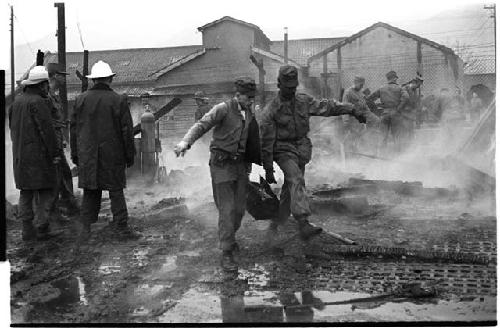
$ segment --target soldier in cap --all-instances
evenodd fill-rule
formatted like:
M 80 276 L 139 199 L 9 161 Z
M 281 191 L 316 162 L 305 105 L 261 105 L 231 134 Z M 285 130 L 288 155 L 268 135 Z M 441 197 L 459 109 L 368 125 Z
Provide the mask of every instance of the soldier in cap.
M 176 155 L 181 156 L 203 135 L 213 128 L 213 135 L 210 147 L 210 159 L 209 164 L 211 174 L 214 200 L 219 212 L 219 237 L 220 247 L 223 251 L 222 260 L 223 269 L 233 271 L 237 269 L 237 265 L 232 254 L 240 249 L 235 239 L 235 234 L 241 225 L 241 221 L 245 212 L 248 178 L 251 168 L 251 163 L 260 163 L 260 142 L 254 112 L 252 108 L 256 92 L 256 85 L 253 79 L 244 77 L 236 80 L 236 93 L 234 97 L 222 103 L 216 105 L 196 123 L 191 127 L 182 140 L 175 148 Z
M 364 122 L 364 116 L 351 104 L 346 104 L 331 100 L 317 100 L 308 95 L 295 92 L 299 83 L 297 70 L 294 66 L 286 65 L 279 68 L 278 86 L 279 94 L 267 104 L 260 115 L 260 127 L 262 155 L 262 160 L 266 175 L 267 183 L 276 183 L 274 175 L 273 162 L 277 163 L 283 172 L 285 181 L 281 192 L 279 219 L 270 224 L 269 237 L 273 236 L 276 232 L 278 225 L 283 223 L 287 220 L 291 213 L 297 221 L 301 238 L 306 240 L 322 232 L 321 228 L 315 227 L 309 223 L 308 218 L 311 214 L 305 186 L 304 173 L 306 164 L 311 160 L 312 148 L 311 141 L 308 137 L 309 127 L 309 117 L 314 116 L 337 116 L 345 114 L 353 115 Z
M 379 98 L 383 109 L 381 120 L 381 127 L 383 135 L 383 147 L 387 145 L 389 134 L 391 134 L 396 142 L 396 146 L 399 148 L 398 134 L 400 133 L 400 114 L 409 98 L 407 91 L 397 84 L 398 77 L 395 71 L 391 71 L 386 74 L 387 84 L 372 93 L 367 99 L 369 101 L 375 101 Z
M 72 161 L 78 168 L 78 187 L 84 189 L 80 218 L 82 228 L 81 233 L 81 239 L 89 238 L 91 225 L 97 221 L 100 209 L 103 190 L 109 191 L 113 220 L 110 224 L 120 237 L 134 239 L 140 236 L 128 226 L 128 212 L 123 190 L 126 186 L 126 178 L 125 173 L 126 167 L 131 167 L 134 162 L 135 150 L 132 119 L 127 99 L 113 91 L 110 86 L 115 75 L 108 64 L 102 61 L 98 61 L 93 66 L 87 78 L 92 79 L 94 85 L 76 98 L 74 109 L 71 120 L 70 140 Z
M 380 121 L 376 115 L 372 113 L 366 101 L 365 96 L 362 90 L 365 82 L 365 78 L 361 76 L 356 76 L 354 79 L 354 85 L 351 87 L 344 93 L 343 102 L 352 104 L 362 109 L 367 119 L 367 124 L 370 128 L 376 126 Z M 346 129 L 350 136 L 348 139 L 350 145 L 353 151 L 356 151 L 359 142 L 366 129 L 365 124 L 359 122 L 353 116 L 347 116 L 346 123 Z
M 403 148 L 407 148 L 414 136 L 415 125 L 417 122 L 417 117 L 420 105 L 420 94 L 419 89 L 423 83 L 423 79 L 418 73 L 416 77 L 403 87 L 408 95 L 408 99 L 400 114 L 400 122 L 401 126 L 399 136 Z
M 29 73 L 28 78 L 22 81 L 23 91 L 22 95 L 16 98 L 8 111 L 10 132 L 12 143 L 14 178 L 17 187 L 20 191 L 18 207 L 18 214 L 22 224 L 22 240 L 29 241 L 53 236 L 49 231 L 49 214 L 53 190 L 56 186 L 56 165 L 60 160 L 60 154 L 57 148 L 57 139 L 51 115 L 51 108 L 48 98 L 49 86 L 47 69 L 43 66 L 35 66 Z
M 52 111 L 52 118 L 57 138 L 57 145 L 60 161 L 57 165 L 57 185 L 54 191 L 54 195 L 51 208 L 51 217 L 56 217 L 62 220 L 58 206 L 59 200 L 66 207 L 68 214 L 73 214 L 78 212 L 78 207 L 76 199 L 74 195 L 73 186 L 72 174 L 64 153 L 64 148 L 66 148 L 66 143 L 64 140 L 64 131 L 66 124 L 64 121 L 62 104 L 58 92 L 58 85 L 61 81 L 68 73 L 61 71 L 58 63 L 48 63 L 46 67 L 49 75 L 49 90 L 48 97 L 51 103 Z
M 200 120 L 210 109 L 209 103 L 209 99 L 205 94 L 203 91 L 197 91 L 194 95 L 194 97 L 197 107 L 195 114 L 195 120 L 196 122 Z

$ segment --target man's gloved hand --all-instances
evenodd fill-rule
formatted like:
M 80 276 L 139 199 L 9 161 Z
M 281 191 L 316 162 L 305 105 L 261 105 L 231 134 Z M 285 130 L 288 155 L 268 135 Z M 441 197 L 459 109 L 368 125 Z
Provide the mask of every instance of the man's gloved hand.
M 59 164 L 61 160 L 61 157 L 58 156 L 53 159 L 53 164 Z
M 354 106 L 353 110 L 352 111 L 352 116 L 353 116 L 361 123 L 366 123 L 367 119 L 366 118 L 366 114 L 362 107 L 358 106 Z
M 183 157 L 185 153 L 190 147 L 187 142 L 183 141 L 181 141 L 175 146 L 174 151 L 177 157 L 181 156 L 182 157 Z
M 271 168 L 270 170 L 266 170 L 265 174 L 265 178 L 268 183 L 271 184 L 276 184 L 277 182 L 274 176 L 274 172 Z

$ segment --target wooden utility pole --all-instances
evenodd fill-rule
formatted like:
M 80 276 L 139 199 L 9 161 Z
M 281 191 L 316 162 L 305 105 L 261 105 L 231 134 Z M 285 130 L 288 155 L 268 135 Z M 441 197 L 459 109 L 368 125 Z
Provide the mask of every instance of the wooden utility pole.
M 15 99 L 15 72 L 14 51 L 14 18 L 13 7 L 11 4 L 11 15 L 10 19 L 11 23 L 11 31 L 10 29 L 11 35 L 11 84 L 11 91 L 12 103 Z
M 83 74 L 84 78 L 82 82 L 82 92 L 85 92 L 88 88 L 88 78 L 85 77 L 89 74 L 88 67 L 89 52 L 88 50 L 84 50 L 83 67 Z
M 288 29 L 286 26 L 284 29 L 284 60 L 285 64 L 288 64 Z
M 492 10 L 492 16 L 491 14 L 490 18 L 493 18 L 494 26 L 494 39 L 495 53 L 494 51 L 495 57 L 495 70 L 496 68 L 496 4 L 492 4 L 494 5 L 484 6 L 484 9 L 488 10 Z
M 57 31 L 58 47 L 58 63 L 60 71 L 66 71 L 66 53 L 65 14 L 65 3 L 54 3 L 54 7 L 56 7 L 58 12 L 58 27 Z M 64 78 L 63 83 L 60 84 L 59 90 L 59 94 L 61 101 L 63 109 L 63 118 L 66 123 L 68 120 L 68 108 L 67 93 L 66 78 Z M 67 141 L 68 139 L 68 129 L 66 129 L 65 134 Z

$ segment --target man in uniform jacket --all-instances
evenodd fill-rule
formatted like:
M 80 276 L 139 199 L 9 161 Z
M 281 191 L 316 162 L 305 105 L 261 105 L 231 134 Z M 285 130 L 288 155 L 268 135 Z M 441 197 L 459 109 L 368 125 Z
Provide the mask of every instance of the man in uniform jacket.
M 235 239 L 235 234 L 240 227 L 245 212 L 248 177 L 251 170 L 251 163 L 260 163 L 260 143 L 258 133 L 258 128 L 252 108 L 256 91 L 255 81 L 250 78 L 236 79 L 236 93 L 234 97 L 222 103 L 216 105 L 196 123 L 191 127 L 182 140 L 176 147 L 175 151 L 178 156 L 182 155 L 203 135 L 213 128 L 213 135 L 210 147 L 210 159 L 209 164 L 211 174 L 214 200 L 219 212 L 219 243 L 223 252 L 222 265 L 224 269 L 232 271 L 237 269 L 237 265 L 234 260 L 233 252 L 240 250 Z
M 74 195 L 72 174 L 64 152 L 66 145 L 64 138 L 64 130 L 66 127 L 66 122 L 64 121 L 61 101 L 59 96 L 56 92 L 60 78 L 64 78 L 68 73 L 61 71 L 57 63 L 48 63 L 47 68 L 49 79 L 49 90 L 48 97 L 51 102 L 52 116 L 52 120 L 57 139 L 57 148 L 60 160 L 56 167 L 57 171 L 57 182 L 53 197 L 51 208 L 51 217 L 57 217 L 62 220 L 59 209 L 59 201 L 65 206 L 69 214 L 73 214 L 78 212 L 78 206 L 76 198 Z
M 418 89 L 422 86 L 423 80 L 421 76 L 417 74 L 417 77 L 412 80 L 402 88 L 408 93 L 408 99 L 403 109 L 400 114 L 401 116 L 401 131 L 400 135 L 402 147 L 406 148 L 414 137 L 415 126 L 417 122 L 417 114 L 419 110 L 420 102 L 420 94 Z
M 57 150 L 56 134 L 52 123 L 50 102 L 47 97 L 49 90 L 48 74 L 44 66 L 35 66 L 29 73 L 28 78 L 20 83 L 24 88 L 22 95 L 17 98 L 9 109 L 9 126 L 12 143 L 14 176 L 16 187 L 21 191 L 18 206 L 18 214 L 23 226 L 22 235 L 23 240 L 27 241 L 37 239 L 44 239 L 51 236 L 49 232 L 49 213 L 53 190 L 56 185 L 56 164 L 60 159 Z M 34 225 L 35 212 L 37 219 Z
M 110 87 L 114 74 L 107 63 L 99 61 L 92 66 L 91 74 L 86 77 L 92 79 L 94 84 L 92 88 L 77 97 L 71 119 L 70 138 L 72 160 L 78 167 L 78 187 L 84 189 L 80 217 L 83 228 L 81 232 L 82 238 L 88 238 L 91 224 L 97 221 L 101 203 L 102 191 L 107 189 L 110 198 L 113 217 L 112 226 L 122 237 L 138 237 L 128 226 L 128 213 L 123 191 L 126 186 L 125 169 L 133 165 L 135 152 L 132 120 L 128 104 L 125 98 L 113 91 Z
M 362 122 L 366 122 L 360 112 L 351 104 L 340 103 L 332 99 L 319 101 L 306 94 L 296 93 L 296 89 L 299 83 L 297 69 L 293 66 L 286 65 L 279 68 L 278 86 L 279 94 L 267 104 L 259 116 L 259 123 L 261 139 L 262 161 L 266 174 L 266 181 L 271 184 L 276 182 L 274 177 L 273 162 L 277 163 L 283 172 L 285 181 L 281 191 L 279 220 L 271 223 L 269 232 L 271 236 L 275 233 L 278 225 L 284 223 L 292 213 L 298 224 L 301 238 L 306 240 L 322 232 L 321 228 L 312 226 L 307 219 L 311 213 L 307 196 L 304 177 L 305 165 L 311 160 L 312 150 L 311 141 L 308 137 L 309 127 L 309 120 L 311 116 L 337 116 L 345 114 L 354 115 Z
M 369 101 L 374 101 L 380 98 L 381 105 L 383 108 L 383 112 L 381 118 L 381 128 L 383 135 L 383 146 L 386 147 L 390 133 L 395 141 L 396 148 L 399 148 L 399 135 L 401 132 L 401 123 L 400 114 L 406 104 L 409 96 L 407 92 L 401 86 L 397 84 L 398 77 L 395 71 L 391 71 L 386 74 L 386 76 L 388 83 L 371 94 L 367 99 Z

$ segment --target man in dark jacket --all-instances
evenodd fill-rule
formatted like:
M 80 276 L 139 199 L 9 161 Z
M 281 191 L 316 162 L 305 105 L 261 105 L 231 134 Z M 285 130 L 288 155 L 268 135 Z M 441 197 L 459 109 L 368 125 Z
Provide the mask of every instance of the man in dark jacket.
M 211 154 L 209 163 L 212 180 L 213 194 L 214 200 L 219 212 L 219 237 L 220 247 L 223 251 L 222 264 L 224 269 L 232 271 L 238 269 L 233 257 L 233 252 L 240 250 L 235 239 L 235 234 L 239 228 L 245 212 L 247 184 L 252 162 L 260 164 L 260 144 L 257 125 L 252 108 L 256 91 L 255 81 L 249 77 L 236 80 L 236 93 L 235 97 L 215 106 L 196 123 L 191 127 L 182 140 L 176 147 L 175 151 L 177 156 L 182 155 L 203 135 L 213 128 L 213 137 L 210 147 Z
M 26 241 L 50 237 L 49 230 L 49 211 L 53 189 L 56 185 L 56 163 L 60 161 L 59 155 L 57 151 L 57 144 L 55 131 L 51 119 L 51 107 L 47 96 L 49 89 L 48 74 L 44 66 L 36 66 L 29 73 L 28 79 L 21 82 L 24 87 L 23 94 L 17 98 L 9 109 L 9 126 L 11 134 L 13 156 L 14 176 L 16 186 L 20 191 L 20 195 L 18 207 L 18 213 L 23 225 L 22 238 Z M 34 226 L 33 222 L 36 214 L 37 219 Z
M 383 142 L 382 146 L 386 147 L 389 138 L 389 134 L 391 134 L 396 144 L 396 148 L 399 148 L 399 134 L 401 131 L 400 114 L 408 99 L 408 93 L 401 86 L 397 84 L 398 77 L 395 71 L 391 71 L 386 74 L 386 76 L 388 83 L 371 94 L 367 99 L 367 101 L 375 101 L 379 99 L 383 108 L 383 112 L 381 118 L 381 127 L 383 135 Z
M 133 134 L 133 126 L 130 112 L 126 99 L 114 92 L 110 87 L 114 74 L 108 64 L 99 60 L 92 68 L 91 73 L 87 78 L 92 79 L 94 83 L 93 87 L 76 98 L 75 105 L 71 120 L 71 156 L 73 161 L 78 167 L 78 187 L 84 189 L 83 199 L 81 207 L 81 221 L 83 228 L 81 233 L 83 238 L 88 238 L 91 224 L 97 221 L 101 203 L 102 191 L 107 189 L 110 198 L 113 217 L 112 226 L 124 237 L 138 237 L 128 226 L 128 213 L 123 191 L 126 186 L 125 168 L 133 165 L 135 152 Z
M 354 105 L 341 103 L 334 100 L 325 100 L 319 101 L 306 94 L 296 94 L 296 89 L 299 83 L 297 69 L 293 66 L 287 65 L 280 67 L 278 81 L 279 94 L 266 105 L 260 116 L 260 128 L 262 155 L 262 160 L 266 175 L 266 181 L 271 184 L 276 182 L 274 175 L 273 162 L 277 162 L 284 174 L 285 179 L 280 198 L 280 205 L 279 222 L 273 222 L 270 227 L 270 236 L 274 234 L 279 224 L 284 223 L 292 213 L 297 221 L 301 238 L 306 240 L 322 232 L 321 228 L 312 226 L 307 219 L 311 213 L 304 180 L 305 166 L 311 159 L 312 151 L 311 141 L 308 137 L 309 127 L 309 120 L 311 116 L 336 116 L 347 114 L 357 116 L 361 122 L 365 123 L 366 119 Z
M 57 139 L 57 148 L 59 156 L 61 160 L 56 166 L 57 172 L 57 184 L 54 190 L 54 195 L 51 208 L 51 216 L 56 217 L 62 220 L 59 208 L 59 202 L 66 207 L 68 214 L 75 214 L 79 211 L 77 201 L 74 195 L 72 174 L 64 153 L 64 148 L 66 148 L 66 143 L 64 139 L 64 130 L 66 127 L 66 123 L 63 118 L 62 105 L 60 98 L 57 92 L 60 79 L 64 79 L 64 76 L 69 74 L 60 70 L 58 63 L 48 63 L 47 68 L 49 79 L 49 92 L 48 97 L 51 102 L 52 116 L 52 120 Z

